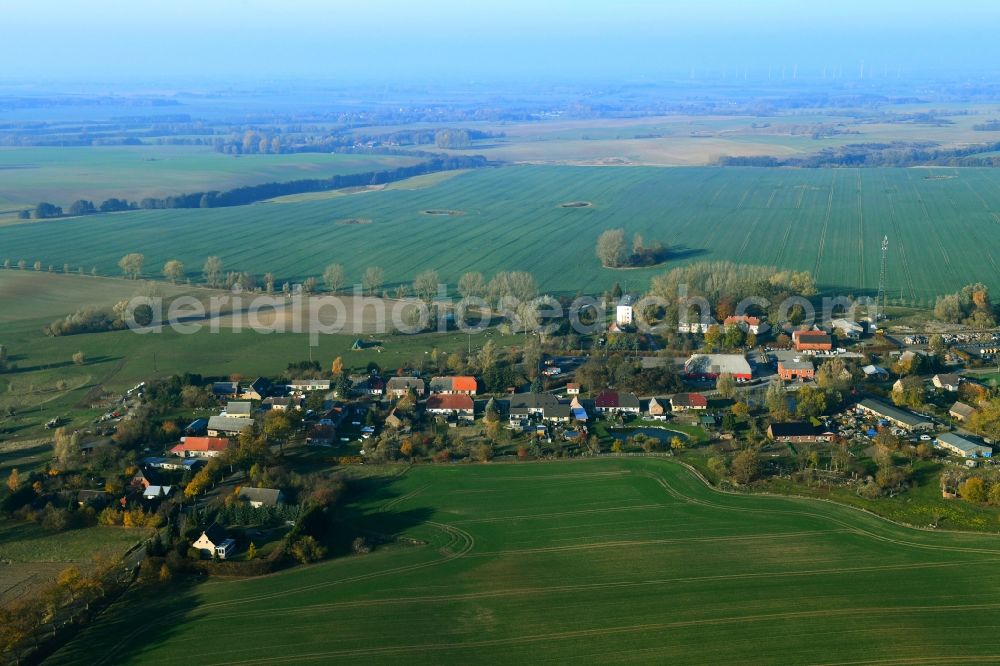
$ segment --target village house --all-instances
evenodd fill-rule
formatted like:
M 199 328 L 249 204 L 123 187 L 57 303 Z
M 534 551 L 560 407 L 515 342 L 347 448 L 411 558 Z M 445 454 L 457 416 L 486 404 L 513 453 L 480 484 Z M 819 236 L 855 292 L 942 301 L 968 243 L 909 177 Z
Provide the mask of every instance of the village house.
M 670 399 L 671 411 L 676 412 L 681 412 L 691 410 L 705 410 L 708 406 L 708 401 L 705 395 L 697 393 L 683 393 L 674 395 Z
M 387 415 L 384 422 L 385 427 L 397 430 L 402 430 L 407 428 L 407 422 L 397 414 L 397 409 L 394 407 Z
M 812 380 L 815 376 L 815 369 L 812 361 L 795 359 L 790 361 L 783 360 L 779 360 L 777 369 L 779 377 L 783 380 L 787 381 L 804 380 Z
M 253 400 L 260 401 L 269 396 L 272 389 L 271 382 L 264 378 L 256 378 L 249 386 L 242 391 L 240 397 L 245 400 Z
M 406 396 L 411 389 L 414 391 L 418 398 L 423 397 L 425 390 L 425 384 L 422 378 L 414 377 L 393 377 L 388 380 L 385 387 L 385 391 L 388 396 L 394 398 L 401 398 Z
M 792 422 L 790 423 L 773 423 L 768 427 L 767 434 L 769 438 L 776 442 L 791 443 L 808 443 L 827 442 L 831 440 L 832 434 L 819 432 L 812 424 L 805 422 Z
M 599 413 L 610 414 L 633 414 L 638 415 L 640 412 L 640 403 L 638 398 L 632 393 L 621 393 L 613 391 L 603 391 L 594 401 L 595 410 Z
M 218 457 L 226 451 L 232 446 L 232 442 L 228 438 L 212 437 L 181 437 L 181 443 L 171 448 L 169 452 L 173 455 L 185 458 L 207 458 Z
M 173 493 L 174 487 L 169 485 L 164 486 L 158 485 L 151 485 L 144 489 L 142 496 L 144 500 L 156 500 L 168 498 Z
M 727 328 L 734 325 L 738 326 L 744 333 L 751 333 L 759 336 L 762 323 L 762 319 L 758 317 L 746 315 L 734 315 L 725 318 L 723 322 L 723 327 Z
M 474 404 L 472 398 L 466 394 L 433 394 L 427 400 L 425 410 L 430 414 L 449 416 L 455 416 L 456 418 L 470 421 L 474 419 Z
M 651 398 L 647 407 L 647 414 L 650 419 L 655 420 L 666 420 L 668 415 L 668 410 L 664 405 L 669 403 L 665 399 L 653 397 Z
M 225 417 L 249 419 L 252 418 L 252 404 L 249 402 L 228 402 L 224 410 L 220 415 Z
M 952 373 L 941 373 L 933 376 L 932 381 L 933 385 L 937 388 L 951 392 L 957 392 L 962 379 L 958 374 Z
M 959 421 L 963 422 L 970 418 L 976 410 L 973 407 L 963 402 L 956 401 L 949 410 L 949 415 Z
M 232 554 L 235 550 L 236 543 L 234 539 L 228 537 L 225 530 L 219 524 L 215 523 L 204 530 L 199 538 L 192 543 L 192 548 L 201 551 L 203 557 L 211 558 L 216 557 L 222 561 Z
M 246 502 L 255 508 L 260 508 L 264 506 L 274 507 L 284 502 L 284 498 L 283 494 L 280 490 L 276 489 L 249 487 L 240 487 L 236 495 L 238 500 Z
M 512 425 L 525 424 L 533 415 L 547 422 L 569 422 L 572 414 L 570 405 L 559 402 L 555 396 L 545 393 L 538 394 L 528 393 L 511 396 L 509 403 L 509 420 Z
M 890 373 L 884 368 L 871 364 L 862 367 L 862 371 L 866 378 L 875 381 L 887 381 L 890 377 Z
M 746 382 L 752 380 L 752 368 L 743 354 L 694 354 L 686 361 L 684 370 L 685 376 L 691 379 L 717 379 L 720 374 L 727 373 L 731 374 L 737 381 Z
M 792 338 L 795 350 L 800 352 L 807 351 L 831 351 L 833 347 L 833 340 L 832 336 L 822 331 L 812 330 L 797 330 L 792 332 Z
M 573 419 L 581 423 L 586 423 L 589 419 L 588 413 L 586 408 L 580 400 L 578 396 L 574 396 L 570 403 L 570 408 Z
M 455 394 L 476 395 L 478 390 L 477 379 L 471 376 L 441 376 L 439 377 L 433 377 L 430 382 L 430 392 L 433 394 Z
M 329 391 L 331 387 L 331 381 L 324 379 L 295 379 L 285 386 L 290 391 L 298 393 L 317 391 Z
M 252 426 L 252 419 L 247 418 L 224 416 L 220 415 L 210 417 L 207 429 L 207 433 L 209 437 L 224 437 L 237 436 L 243 431 Z
M 579 395 L 581 391 L 580 384 L 571 382 L 566 384 L 566 391 L 567 395 Z
M 235 398 L 239 396 L 240 392 L 240 387 L 238 382 L 227 381 L 225 382 L 214 382 L 212 385 L 212 392 L 215 397 L 221 399 Z
M 282 411 L 287 411 L 293 408 L 299 408 L 300 404 L 297 399 L 290 397 L 268 397 L 262 401 L 262 406 L 265 410 Z
M 634 300 L 632 296 L 628 295 L 624 295 L 618 303 L 616 309 L 616 314 L 615 323 L 620 327 L 629 327 L 633 325 L 634 321 Z

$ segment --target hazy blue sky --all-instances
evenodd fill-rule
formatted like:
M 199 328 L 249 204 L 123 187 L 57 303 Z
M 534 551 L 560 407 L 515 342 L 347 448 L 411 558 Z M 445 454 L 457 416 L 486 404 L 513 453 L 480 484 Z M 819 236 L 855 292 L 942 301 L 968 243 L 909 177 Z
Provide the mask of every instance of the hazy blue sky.
M 0 78 L 116 80 L 121 78 L 154 80 L 217 77 L 271 78 L 290 76 L 339 80 L 439 80 L 637 78 L 679 73 L 748 69 L 751 75 L 766 76 L 767 68 L 797 67 L 802 78 L 841 66 L 845 77 L 857 76 L 863 59 L 875 74 L 951 68 L 960 76 L 974 76 L 994 66 L 1000 52 L 994 32 L 1000 21 L 1000 1 L 869 0 L 669 1 L 519 0 L 301 0 L 0 0 L 0 19 L 5 27 L 0 42 Z

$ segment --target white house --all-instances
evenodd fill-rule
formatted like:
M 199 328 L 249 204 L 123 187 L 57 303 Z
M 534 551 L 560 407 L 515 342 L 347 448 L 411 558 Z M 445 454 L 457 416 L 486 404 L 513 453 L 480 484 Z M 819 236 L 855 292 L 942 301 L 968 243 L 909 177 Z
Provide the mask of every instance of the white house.
M 630 326 L 634 323 L 634 300 L 630 295 L 625 295 L 620 300 L 616 308 L 616 317 L 615 321 L 619 327 Z
M 235 549 L 236 543 L 234 539 L 227 537 L 224 529 L 217 524 L 213 524 L 203 532 L 199 538 L 193 542 L 192 547 L 201 551 L 203 556 L 210 557 L 216 556 L 219 559 L 226 559 Z

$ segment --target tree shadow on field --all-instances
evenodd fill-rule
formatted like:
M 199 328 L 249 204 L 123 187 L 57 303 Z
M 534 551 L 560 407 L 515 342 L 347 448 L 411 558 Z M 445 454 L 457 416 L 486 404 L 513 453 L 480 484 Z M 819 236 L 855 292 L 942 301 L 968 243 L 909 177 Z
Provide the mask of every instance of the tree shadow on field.
M 42 363 L 30 366 L 21 366 L 8 370 L 4 373 L 9 375 L 20 374 L 44 370 L 60 369 L 76 365 L 72 359 L 68 360 L 50 363 Z M 97 356 L 87 357 L 83 367 L 108 362 L 121 360 L 122 357 L 116 356 L 101 355 Z
M 668 250 L 665 262 L 688 259 L 705 255 L 710 252 L 704 248 L 694 248 L 681 245 L 677 246 L 671 246 Z
M 46 645 L 41 652 L 32 659 L 33 663 L 78 664 L 93 664 L 100 658 L 107 659 L 107 663 L 119 663 L 127 657 L 134 657 L 171 640 L 181 628 L 205 615 L 198 611 L 196 589 L 200 580 L 192 575 L 155 588 L 136 584 L 106 609 L 86 627 L 70 629 L 70 634 L 63 636 L 58 645 Z
M 397 508 L 405 498 L 405 493 L 393 487 L 398 479 L 384 478 L 371 478 L 351 481 L 348 495 L 337 513 L 337 524 L 326 544 L 333 556 L 351 553 L 354 539 L 361 536 L 371 545 L 377 547 L 397 542 L 413 529 L 426 523 L 435 515 L 431 507 Z M 411 544 L 413 539 L 405 539 Z

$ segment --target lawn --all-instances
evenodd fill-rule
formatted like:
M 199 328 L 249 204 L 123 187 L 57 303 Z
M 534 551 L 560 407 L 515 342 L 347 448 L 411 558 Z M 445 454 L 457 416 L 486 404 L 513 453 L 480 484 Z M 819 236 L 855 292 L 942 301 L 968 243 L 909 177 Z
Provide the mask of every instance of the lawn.
M 349 510 L 370 529 L 426 541 L 427 545 L 384 547 L 367 556 L 346 557 L 258 579 L 175 586 L 173 592 L 132 594 L 52 658 L 53 664 L 156 663 L 326 663 L 351 660 L 384 663 L 638 662 L 645 663 L 828 663 L 833 662 L 942 663 L 991 660 L 1000 648 L 1000 636 L 984 629 L 1000 622 L 995 590 L 1000 581 L 1000 537 L 910 530 L 840 505 L 790 498 L 724 495 L 708 489 L 684 467 L 665 459 L 605 459 L 572 462 L 417 467 L 378 486 Z
M 871 293 L 878 285 L 881 237 L 889 236 L 887 285 L 890 302 L 931 307 L 935 296 L 978 280 L 1000 289 L 996 249 L 1000 244 L 1000 171 L 987 169 L 871 169 L 635 168 L 544 166 L 514 166 L 476 170 L 445 179 L 423 181 L 411 189 L 398 187 L 324 199 L 231 208 L 143 211 L 0 228 L 1 258 L 47 264 L 96 265 L 102 274 L 119 274 L 116 263 L 127 252 L 144 252 L 149 273 L 156 275 L 166 259 L 180 258 L 197 281 L 207 254 L 220 255 L 227 270 L 275 273 L 279 282 L 321 275 L 326 264 L 344 263 L 349 281 L 357 283 L 368 266 L 383 266 L 387 288 L 412 281 L 416 273 L 433 268 L 451 285 L 466 271 L 526 270 L 532 272 L 544 290 L 568 294 L 598 292 L 618 282 L 643 291 L 651 277 L 671 266 L 693 260 L 729 260 L 813 271 L 825 292 L 844 294 Z M 673 258 L 662 267 L 627 270 L 602 269 L 594 253 L 595 240 L 605 228 L 620 227 L 674 248 Z M 562 202 L 589 201 L 590 208 L 562 208 Z M 428 215 L 429 210 L 460 211 L 460 215 Z M 366 224 L 345 224 L 361 218 Z

